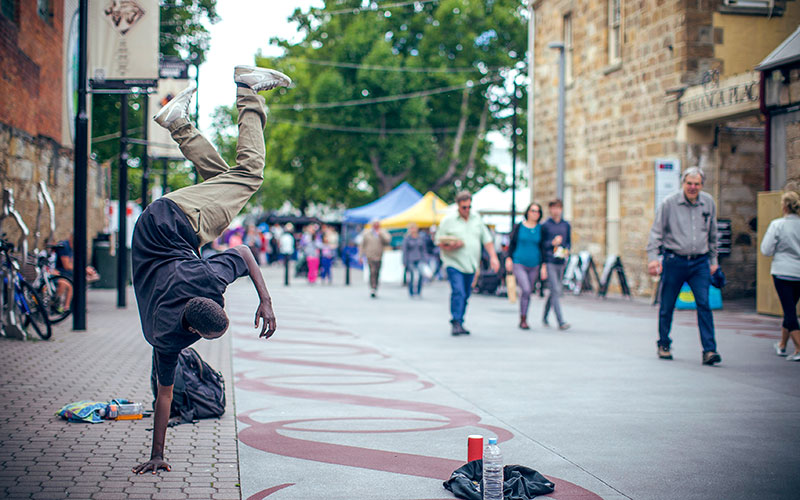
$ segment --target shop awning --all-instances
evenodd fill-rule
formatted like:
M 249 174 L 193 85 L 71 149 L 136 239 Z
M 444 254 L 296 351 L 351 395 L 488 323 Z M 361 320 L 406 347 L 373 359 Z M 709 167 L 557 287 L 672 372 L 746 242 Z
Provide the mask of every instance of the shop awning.
M 755 68 L 758 71 L 767 71 L 794 63 L 800 62 L 800 27 L 799 27 Z

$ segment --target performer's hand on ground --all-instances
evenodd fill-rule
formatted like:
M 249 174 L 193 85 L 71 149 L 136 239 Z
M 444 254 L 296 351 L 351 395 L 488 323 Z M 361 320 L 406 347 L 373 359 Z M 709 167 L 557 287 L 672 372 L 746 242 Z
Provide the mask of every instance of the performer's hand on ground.
M 261 331 L 259 338 L 263 338 L 267 339 L 272 336 L 276 329 L 276 319 L 272 307 L 271 300 L 267 299 L 268 300 L 261 300 L 255 316 L 255 328 L 259 328 L 259 322 L 261 322 Z
M 133 473 L 142 474 L 151 470 L 153 474 L 156 474 L 158 470 L 162 469 L 167 471 L 171 471 L 171 466 L 162 458 L 154 458 L 147 462 L 140 464 L 132 469 Z
M 648 263 L 648 271 L 650 275 L 655 276 L 660 275 L 662 270 L 662 268 L 661 263 L 657 260 L 653 260 Z

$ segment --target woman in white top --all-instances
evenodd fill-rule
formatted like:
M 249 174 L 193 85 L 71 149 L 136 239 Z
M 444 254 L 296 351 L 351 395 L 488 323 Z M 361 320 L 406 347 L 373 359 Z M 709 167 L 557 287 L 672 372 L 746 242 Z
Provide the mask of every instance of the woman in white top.
M 800 326 L 798 326 L 797 304 L 800 299 L 800 214 L 800 194 L 796 191 L 788 191 L 781 197 L 784 217 L 772 220 L 761 243 L 761 252 L 766 256 L 773 256 L 770 272 L 784 312 L 781 341 L 775 344 L 777 355 L 786 356 L 789 361 L 800 361 Z M 795 346 L 795 352 L 787 357 L 787 344 L 790 336 Z

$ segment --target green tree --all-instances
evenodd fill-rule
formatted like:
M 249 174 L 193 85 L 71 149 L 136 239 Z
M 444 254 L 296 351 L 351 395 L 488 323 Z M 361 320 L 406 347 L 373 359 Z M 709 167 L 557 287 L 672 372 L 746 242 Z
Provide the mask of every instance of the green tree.
M 298 23 L 303 38 L 297 42 L 273 39 L 286 53 L 275 60 L 257 56 L 257 64 L 276 68 L 289 74 L 296 83 L 293 89 L 269 93 L 270 119 L 267 166 L 290 173 L 294 179 L 288 197 L 302 209 L 312 202 L 358 204 L 385 193 L 404 179 L 422 190 L 431 189 L 448 198 L 460 187 L 475 191 L 488 182 L 503 182 L 501 174 L 483 161 L 489 147 L 484 134 L 489 130 L 507 128 L 509 97 L 503 76 L 523 61 L 527 35 L 524 7 L 520 0 L 451 0 L 376 8 L 374 3 L 364 9 L 360 0 L 326 0 L 324 8 L 303 12 L 298 9 L 289 20 Z M 373 104 L 330 106 L 325 104 L 372 100 Z M 392 96 L 418 93 L 416 98 L 395 100 Z M 449 88 L 449 92 L 426 93 L 427 90 Z
M 229 165 L 235 164 L 238 135 L 236 128 L 238 113 L 234 107 L 227 107 L 221 106 L 216 109 L 213 116 L 215 127 L 211 138 L 220 154 Z M 281 207 L 286 198 L 286 193 L 292 186 L 292 178 L 290 174 L 273 168 L 264 168 L 264 181 L 260 189 L 251 199 L 249 203 L 250 206 L 258 206 L 266 210 L 275 210 Z

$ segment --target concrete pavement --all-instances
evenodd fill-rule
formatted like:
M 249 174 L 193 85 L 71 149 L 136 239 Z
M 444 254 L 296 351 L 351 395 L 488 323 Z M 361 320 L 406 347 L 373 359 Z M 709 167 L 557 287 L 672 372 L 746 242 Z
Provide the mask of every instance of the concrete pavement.
M 357 274 L 351 287 L 343 287 L 340 269 L 333 286 L 296 282 L 286 289 L 277 270 L 267 272 L 278 318 L 279 332 L 267 343 L 257 341 L 247 324 L 256 304 L 248 282 L 241 280 L 230 290 L 229 309 L 243 319 L 233 334 L 243 499 L 289 499 L 452 499 L 440 484 L 465 459 L 468 434 L 498 435 L 506 462 L 533 467 L 557 483 L 552 498 L 708 499 L 713 498 L 796 498 L 800 487 L 800 385 L 800 364 L 783 361 L 772 350 L 780 320 L 743 312 L 720 311 L 715 314 L 722 365 L 703 367 L 694 312 L 677 312 L 673 335 L 674 362 L 656 359 L 656 309 L 645 302 L 568 296 L 564 309 L 573 329 L 563 332 L 539 324 L 543 301 L 533 300 L 530 314 L 532 331 L 517 330 L 517 306 L 497 297 L 472 296 L 465 323 L 473 335 L 454 338 L 449 335 L 447 284 L 438 282 L 423 291 L 423 300 L 411 300 L 399 285 L 382 285 L 378 299 L 372 301 Z
M 465 323 L 473 335 L 454 338 L 449 335 L 447 283 L 436 283 L 423 290 L 423 298 L 411 300 L 399 285 L 382 285 L 378 299 L 372 300 L 357 272 L 350 287 L 344 287 L 341 267 L 335 270 L 336 285 L 309 285 L 299 280 L 283 288 L 281 268 L 265 269 L 278 318 L 279 332 L 269 341 L 258 340 L 252 325 L 256 296 L 248 279 L 238 280 L 225 295 L 233 327 L 223 339 L 196 345 L 206 360 L 226 375 L 229 409 L 224 417 L 168 430 L 167 453 L 173 471 L 156 475 L 134 476 L 129 469 L 149 454 L 151 420 L 71 425 L 52 416 L 62 404 L 76 400 L 122 397 L 149 402 L 150 349 L 142 337 L 132 295 L 127 310 L 116 309 L 114 291 L 89 292 L 89 332 L 71 332 L 66 324 L 56 328 L 52 342 L 0 340 L 0 401 L 5 411 L 0 418 L 0 498 L 185 498 L 422 500 L 454 498 L 441 484 L 465 459 L 468 434 L 498 435 L 506 462 L 532 466 L 557 484 L 551 499 L 796 498 L 800 485 L 800 363 L 786 362 L 771 350 L 781 321 L 741 311 L 716 312 L 717 339 L 724 363 L 715 367 L 701 366 L 699 341 L 693 312 L 676 313 L 672 362 L 655 358 L 656 309 L 644 302 L 568 296 L 563 309 L 573 328 L 565 332 L 540 326 L 541 299 L 531 304 L 531 332 L 517 330 L 517 306 L 497 297 L 472 296 Z
M 83 400 L 107 401 L 115 397 L 144 402 L 146 408 L 151 408 L 152 396 L 150 385 L 151 349 L 142 336 L 135 301 L 131 290 L 127 309 L 116 309 L 116 290 L 90 290 L 88 296 L 88 329 L 84 332 L 71 332 L 71 318 L 55 326 L 51 341 L 22 341 L 0 338 L 0 437 L 0 498 L 9 499 L 214 499 L 238 500 L 240 495 L 229 341 L 196 343 L 196 348 L 211 365 L 224 372 L 228 400 L 227 411 L 223 418 L 169 428 L 165 453 L 173 469 L 170 473 L 134 475 L 130 469 L 150 456 L 152 418 L 130 421 L 107 421 L 97 424 L 69 423 L 53 415 L 66 403 Z

